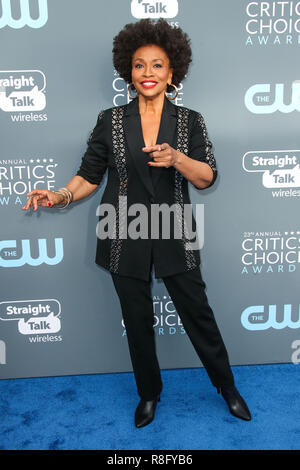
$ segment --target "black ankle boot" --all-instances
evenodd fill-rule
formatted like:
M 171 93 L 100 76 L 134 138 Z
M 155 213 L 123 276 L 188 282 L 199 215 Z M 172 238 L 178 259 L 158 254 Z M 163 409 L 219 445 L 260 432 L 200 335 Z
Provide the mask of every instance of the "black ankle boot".
M 137 428 L 140 428 L 147 425 L 148 424 L 154 419 L 155 409 L 156 409 L 157 401 L 160 401 L 160 395 L 159 395 L 153 400 L 147 400 L 141 399 L 139 403 L 135 412 L 135 424 Z
M 250 412 L 246 403 L 242 397 L 239 393 L 235 386 L 230 386 L 228 387 L 218 388 L 218 393 L 222 392 L 221 393 L 223 397 L 227 403 L 230 411 L 234 416 L 247 421 L 251 420 L 251 416 Z

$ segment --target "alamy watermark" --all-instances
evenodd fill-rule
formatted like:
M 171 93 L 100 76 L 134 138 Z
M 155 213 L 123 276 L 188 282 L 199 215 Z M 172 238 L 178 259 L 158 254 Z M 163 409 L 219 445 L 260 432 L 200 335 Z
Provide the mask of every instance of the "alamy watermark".
M 294 340 L 291 345 L 291 348 L 294 349 L 294 352 L 292 353 L 291 360 L 295 365 L 300 363 L 300 340 Z
M 0 340 L 0 365 L 5 365 L 6 363 L 6 345 L 4 341 L 2 340 Z
M 150 213 L 148 208 L 145 204 L 139 203 L 134 203 L 127 207 L 127 196 L 119 196 L 118 208 L 109 203 L 101 203 L 97 208 L 96 215 L 103 217 L 99 221 L 96 228 L 96 234 L 99 239 L 125 239 L 129 238 L 134 240 L 139 239 L 183 239 L 186 243 L 186 249 L 191 250 L 201 249 L 204 244 L 204 204 L 195 204 L 195 216 L 193 219 L 193 205 L 175 203 L 171 205 L 166 203 L 158 204 L 151 204 Z

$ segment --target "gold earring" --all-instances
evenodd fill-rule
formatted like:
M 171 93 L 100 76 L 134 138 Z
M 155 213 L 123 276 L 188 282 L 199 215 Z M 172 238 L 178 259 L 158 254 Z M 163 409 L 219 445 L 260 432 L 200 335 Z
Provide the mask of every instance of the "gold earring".
M 170 100 L 175 100 L 178 95 L 178 88 L 172 83 L 170 84 L 168 84 L 167 87 L 169 86 L 173 87 L 175 91 L 175 95 L 167 96 L 171 94 L 166 91 L 165 92 L 165 96 Z
M 133 99 L 136 98 L 137 94 L 133 96 L 132 96 L 130 92 L 132 89 L 132 88 L 136 91 L 135 87 L 134 87 L 133 83 L 130 83 L 127 88 L 127 90 L 129 98 Z

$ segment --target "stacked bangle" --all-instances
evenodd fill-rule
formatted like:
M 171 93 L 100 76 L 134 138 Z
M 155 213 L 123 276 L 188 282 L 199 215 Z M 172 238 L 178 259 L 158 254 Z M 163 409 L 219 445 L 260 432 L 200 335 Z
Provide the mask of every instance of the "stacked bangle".
M 73 199 L 73 195 L 71 191 L 68 188 L 64 187 L 54 191 L 55 193 L 63 195 L 64 197 L 63 205 L 55 205 L 56 208 L 62 209 L 66 207 L 71 203 Z

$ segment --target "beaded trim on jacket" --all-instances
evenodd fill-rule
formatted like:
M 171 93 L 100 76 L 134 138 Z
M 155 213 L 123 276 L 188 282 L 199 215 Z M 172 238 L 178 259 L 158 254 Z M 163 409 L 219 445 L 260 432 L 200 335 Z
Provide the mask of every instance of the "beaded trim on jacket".
M 126 196 L 127 194 L 128 180 L 125 155 L 125 140 L 123 124 L 124 107 L 117 107 L 112 109 L 112 139 L 113 151 L 120 181 L 119 192 L 119 203 L 116 210 L 116 214 L 115 225 L 113 233 L 115 237 L 126 230 L 125 224 L 126 198 L 120 198 L 120 196 Z M 113 238 L 111 242 L 110 263 L 110 270 L 115 273 L 118 273 L 121 249 L 123 240 L 119 238 Z
M 216 172 L 216 163 L 212 150 L 212 144 L 208 137 L 208 135 L 205 123 L 203 117 L 200 113 L 197 113 L 197 119 L 198 123 L 201 127 L 205 142 L 206 148 L 205 147 L 206 157 L 207 163 L 209 164 L 211 168 L 214 173 Z
M 184 250 L 185 256 L 186 270 L 196 269 L 197 263 L 193 251 L 189 249 L 190 245 L 189 240 L 190 237 L 188 231 L 186 222 L 184 218 L 184 208 L 182 188 L 183 176 L 179 171 L 175 169 L 175 176 L 174 195 L 176 216 L 181 230 L 182 236 L 181 240 Z M 190 111 L 186 108 L 178 108 L 177 115 L 177 150 L 188 156 L 188 123 Z

